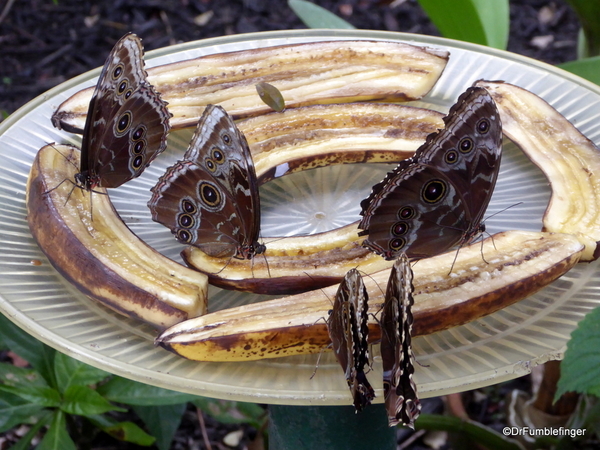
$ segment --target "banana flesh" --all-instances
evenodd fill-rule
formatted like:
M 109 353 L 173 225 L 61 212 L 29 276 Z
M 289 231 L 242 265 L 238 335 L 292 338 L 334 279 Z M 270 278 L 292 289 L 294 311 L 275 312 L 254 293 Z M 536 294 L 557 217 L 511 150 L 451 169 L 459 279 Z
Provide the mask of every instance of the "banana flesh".
M 510 231 L 497 234 L 481 243 L 476 243 L 460 250 L 421 260 L 413 266 L 414 276 L 414 335 L 424 335 L 466 323 L 505 307 L 530 295 L 568 271 L 579 259 L 584 247 L 574 235 L 559 233 Z M 156 340 L 157 344 L 188 359 L 200 361 L 244 361 L 320 352 L 330 343 L 325 321 L 330 311 L 337 285 L 296 295 L 219 311 L 179 323 L 161 333 Z M 369 292 L 369 312 L 375 316 L 380 312 L 389 270 L 384 269 L 363 278 Z M 370 339 L 376 341 L 382 336 L 378 323 L 374 318 L 370 323 Z
M 585 246 L 585 250 L 582 256 L 582 261 L 591 261 L 600 257 L 600 157 L 600 149 L 582 134 L 562 115 L 540 97 L 524 89 L 505 82 L 495 82 L 479 81 L 477 85 L 486 88 L 495 100 L 500 113 L 504 132 L 547 176 L 552 190 L 551 198 L 543 218 L 544 231 L 570 233 L 578 237 Z
M 28 222 L 32 235 L 53 266 L 69 281 L 86 295 L 127 316 L 144 321 L 159 329 L 163 329 L 176 323 L 206 313 L 207 276 L 187 268 L 163 256 L 145 244 L 123 223 L 104 190 L 95 187 L 95 192 L 89 192 L 77 187 L 71 182 L 79 164 L 79 150 L 74 147 L 65 145 L 47 145 L 40 150 L 35 159 L 28 179 L 27 194 Z
M 339 104 L 315 105 L 287 109 L 281 113 L 270 113 L 240 121 L 236 124 L 247 140 L 251 150 L 258 179 L 262 183 L 293 172 L 340 163 L 397 162 L 412 156 L 428 135 L 444 127 L 441 113 L 432 110 L 389 103 L 364 102 Z
M 428 92 L 440 77 L 448 60 L 448 52 L 394 42 L 378 41 L 327 41 L 310 43 L 286 45 L 210 55 L 147 69 L 148 80 L 168 103 L 172 116 L 170 123 L 173 129 L 195 125 L 207 104 L 220 104 L 234 117 L 247 117 L 269 112 L 271 108 L 262 102 L 254 87 L 260 82 L 268 82 L 281 91 L 287 108 L 310 104 L 381 100 L 405 101 L 420 98 Z M 86 89 L 75 94 L 60 105 L 53 117 L 53 125 L 71 132 L 82 132 L 93 89 Z

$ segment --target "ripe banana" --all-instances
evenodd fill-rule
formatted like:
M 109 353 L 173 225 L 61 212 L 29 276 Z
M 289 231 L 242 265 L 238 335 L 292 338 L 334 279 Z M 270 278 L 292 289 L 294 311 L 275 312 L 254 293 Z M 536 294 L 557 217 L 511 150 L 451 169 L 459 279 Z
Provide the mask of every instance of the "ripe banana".
M 254 87 L 260 82 L 267 82 L 275 86 L 282 94 L 287 108 L 310 104 L 380 100 L 403 101 L 420 98 L 432 88 L 445 68 L 449 52 L 420 47 L 396 42 L 374 41 L 328 41 L 278 46 L 210 55 L 147 69 L 148 79 L 169 105 L 169 110 L 173 115 L 170 122 L 173 129 L 195 125 L 207 104 L 220 104 L 234 117 L 247 117 L 270 111 L 270 107 L 262 102 Z M 75 94 L 60 105 L 52 119 L 55 126 L 73 132 L 82 132 L 93 89 L 86 89 Z
M 477 85 L 486 88 L 495 100 L 500 113 L 504 132 L 547 176 L 552 190 L 552 196 L 543 218 L 544 230 L 548 231 L 574 234 L 586 247 L 581 259 L 586 262 L 600 258 L 600 164 L 600 149 L 582 134 L 562 115 L 540 97 L 524 89 L 505 82 L 494 82 L 478 81 Z
M 458 254 L 451 252 L 419 261 L 413 265 L 415 303 L 413 307 L 414 322 L 413 335 L 423 335 L 463 324 L 503 308 L 530 295 L 568 271 L 579 259 L 584 247 L 574 235 L 557 233 L 511 231 L 497 234 L 481 243 L 461 248 Z M 242 361 L 321 352 L 330 342 L 325 321 L 330 310 L 337 286 L 269 301 L 222 310 L 176 324 L 159 335 L 156 340 L 157 344 L 186 358 L 199 361 Z M 370 314 L 376 315 L 380 312 L 389 270 L 385 269 L 364 277 L 369 295 Z M 373 342 L 381 338 L 380 329 L 377 320 L 371 320 L 369 335 Z M 447 276 L 452 266 L 452 276 Z
M 307 106 L 287 109 L 281 113 L 270 113 L 240 121 L 236 124 L 247 140 L 251 150 L 258 179 L 262 183 L 289 173 L 340 163 L 397 162 L 410 157 L 430 133 L 434 133 L 444 126 L 441 113 L 432 110 L 387 103 L 364 102 Z
M 32 235 L 53 266 L 69 281 L 86 295 L 127 316 L 141 320 L 161 329 L 206 312 L 207 280 L 205 275 L 187 268 L 163 256 L 149 247 L 129 230 L 116 212 L 104 190 L 97 188 L 90 192 L 74 186 L 72 181 L 79 165 L 79 150 L 74 147 L 65 145 L 47 145 L 40 150 L 35 159 L 28 179 L 27 194 L 28 222 Z

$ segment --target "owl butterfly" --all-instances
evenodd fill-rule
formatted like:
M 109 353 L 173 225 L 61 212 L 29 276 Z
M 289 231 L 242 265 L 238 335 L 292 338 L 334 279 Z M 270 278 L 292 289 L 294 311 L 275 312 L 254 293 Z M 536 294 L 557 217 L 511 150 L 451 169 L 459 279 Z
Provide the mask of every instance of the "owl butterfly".
M 364 370 L 366 365 L 370 363 L 367 343 L 368 331 L 367 321 L 368 317 L 368 295 L 361 276 L 356 269 L 351 269 L 341 282 L 335 297 L 333 308 L 327 321 L 327 326 L 335 356 L 345 373 L 345 377 L 353 397 L 353 402 L 357 412 L 369 405 L 375 396 L 374 391 L 367 379 Z
M 76 185 L 90 191 L 96 187 L 115 188 L 140 175 L 153 159 L 166 148 L 167 135 L 170 129 L 169 120 L 171 116 L 160 96 L 147 81 L 143 60 L 143 49 L 140 39 L 134 34 L 128 33 L 116 43 L 106 61 L 98 81 L 90 103 L 84 129 L 81 148 L 80 170 L 75 176 Z M 53 116 L 53 125 L 60 128 L 60 117 Z
M 412 378 L 414 372 L 411 342 L 411 335 L 413 320 L 411 309 L 414 302 L 412 295 L 413 287 L 412 283 L 413 275 L 408 259 L 403 253 L 392 267 L 386 291 L 385 300 L 380 320 L 382 335 L 380 347 L 383 369 L 384 398 L 390 426 L 395 426 L 401 423 L 414 429 L 414 422 L 420 414 L 421 406 L 417 393 L 416 385 Z
M 367 248 L 389 260 L 395 259 L 402 251 L 410 258 L 420 258 L 432 256 L 468 242 L 484 230 L 482 219 L 493 192 L 500 166 L 502 134 L 500 118 L 495 103 L 484 88 L 470 87 L 451 108 L 448 115 L 444 118 L 445 128 L 428 136 L 425 143 L 418 149 L 413 157 L 403 161 L 379 183 L 373 187 L 370 196 L 361 202 L 360 236 L 367 236 L 363 243 Z
M 152 219 L 168 227 L 180 243 L 196 246 L 211 257 L 235 257 L 239 259 L 249 259 L 265 251 L 265 246 L 257 242 L 260 229 L 260 207 L 256 174 L 248 145 L 245 138 L 226 111 L 221 106 L 207 105 L 183 159 L 170 167 L 151 190 L 153 194 L 148 204 L 152 214 Z

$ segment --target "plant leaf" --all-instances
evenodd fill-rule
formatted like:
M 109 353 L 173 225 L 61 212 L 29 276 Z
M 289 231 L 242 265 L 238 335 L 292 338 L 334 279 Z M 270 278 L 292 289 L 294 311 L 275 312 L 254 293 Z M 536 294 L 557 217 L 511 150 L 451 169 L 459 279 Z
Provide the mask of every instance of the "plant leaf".
M 21 329 L 2 314 L 0 314 L 0 334 L 4 342 L 11 350 L 30 363 L 47 381 L 52 386 L 56 385 L 53 368 L 53 362 L 55 350 L 38 340 Z
M 110 373 L 81 362 L 62 353 L 56 352 L 54 363 L 54 369 L 58 387 L 61 392 L 65 392 L 66 389 L 74 385 L 88 385 L 97 383 L 111 375 Z
M 62 404 L 59 406 L 63 411 L 70 414 L 86 416 L 101 414 L 110 411 L 117 411 L 126 412 L 127 410 L 116 406 L 111 403 L 94 390 L 86 386 L 76 385 L 72 385 L 65 390 Z
M 506 49 L 509 32 L 509 7 L 508 0 L 495 0 L 491 2 L 487 0 L 455 0 L 451 1 L 441 0 L 418 0 L 421 6 L 444 37 L 490 46 L 501 49 Z
M 256 404 L 252 403 L 222 400 L 200 397 L 192 402 L 195 406 L 221 423 L 247 423 L 258 429 L 262 424 L 266 417 L 266 412 L 263 408 Z
M 16 395 L 30 403 L 39 405 L 45 407 L 56 407 L 60 405 L 61 398 L 60 397 L 60 393 L 53 388 L 33 385 L 29 386 L 18 385 L 12 386 L 4 384 L 0 384 L 0 391 Z
M 141 446 L 149 446 L 156 442 L 156 438 L 150 435 L 133 422 L 119 422 L 105 415 L 93 415 L 86 418 L 98 428 L 116 439 L 123 441 L 134 443 Z
M 19 424 L 32 422 L 33 418 L 45 408 L 43 406 L 37 403 L 32 403 L 16 395 L 8 393 L 3 393 L 0 397 L 0 433 L 8 430 Z
M 149 406 L 179 404 L 188 402 L 197 398 L 195 395 L 178 392 L 141 383 L 118 376 L 114 376 L 105 384 L 98 387 L 97 391 L 108 400 L 131 405 L 136 405 Z
M 600 55 L 600 5 L 597 1 L 581 0 L 567 0 L 577 15 L 581 23 L 583 32 L 585 36 L 584 44 L 586 48 L 580 49 L 582 55 L 591 57 Z
M 8 363 L 0 363 L 0 383 L 12 386 L 20 385 L 27 386 L 36 386 L 49 387 L 46 381 L 36 370 L 18 367 Z
M 595 56 L 565 63 L 558 65 L 561 68 L 584 78 L 592 82 L 600 85 L 600 56 Z
M 77 450 L 75 444 L 69 435 L 66 426 L 65 414 L 60 410 L 56 410 L 52 419 L 51 425 L 40 443 L 36 448 L 36 450 Z
M 30 450 L 31 444 L 32 439 L 36 436 L 40 429 L 49 423 L 53 416 L 53 411 L 49 410 L 45 410 L 44 412 L 40 414 L 37 422 L 33 424 L 24 436 L 14 445 L 9 450 Z
M 307 27 L 312 28 L 337 29 L 355 29 L 354 26 L 322 7 L 308 1 L 300 0 L 288 0 L 288 5 Z
M 181 422 L 181 418 L 187 407 L 187 402 L 182 404 L 153 406 L 133 406 L 132 408 L 145 424 L 148 429 L 151 430 L 153 435 L 156 439 L 156 444 L 160 450 L 168 450 L 175 434 Z
M 557 391 L 555 395 L 555 402 L 563 393 L 571 391 L 582 393 L 589 393 L 600 397 L 600 308 L 596 308 L 586 315 L 583 320 L 579 322 L 578 326 L 572 333 L 561 366 L 561 376 L 557 385 Z

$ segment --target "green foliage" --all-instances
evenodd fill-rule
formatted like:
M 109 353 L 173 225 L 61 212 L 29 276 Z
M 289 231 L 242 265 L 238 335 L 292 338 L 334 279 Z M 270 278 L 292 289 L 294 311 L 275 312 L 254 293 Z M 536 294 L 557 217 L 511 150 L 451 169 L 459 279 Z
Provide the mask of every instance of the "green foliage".
M 580 43 L 579 53 L 581 57 L 591 57 L 600 55 L 600 2 L 587 0 L 567 0 L 577 15 L 581 23 L 584 38 Z
M 325 9 L 308 1 L 302 0 L 288 0 L 288 5 L 303 22 L 307 27 L 312 28 L 339 29 L 355 29 L 355 27 L 339 17 Z
M 561 364 L 561 377 L 558 384 L 558 389 L 555 396 L 555 400 L 565 393 L 571 391 L 591 394 L 600 397 L 600 308 L 596 308 L 592 312 L 588 313 L 573 332 L 567 346 L 565 357 Z
M 596 56 L 594 57 L 586 58 L 568 62 L 557 66 L 561 68 L 599 85 L 600 85 L 600 56 Z
M 266 420 L 266 411 L 257 404 L 232 401 L 210 399 L 199 397 L 191 403 L 208 414 L 216 420 L 222 423 L 246 423 L 257 429 L 262 428 Z

